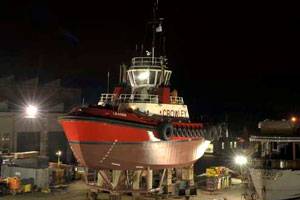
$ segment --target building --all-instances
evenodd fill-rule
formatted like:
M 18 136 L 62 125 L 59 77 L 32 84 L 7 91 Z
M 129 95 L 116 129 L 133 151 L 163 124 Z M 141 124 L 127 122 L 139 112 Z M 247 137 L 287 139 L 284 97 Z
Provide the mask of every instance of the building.
M 54 161 L 57 159 L 56 154 L 57 151 L 62 151 L 61 161 L 69 163 L 73 161 L 73 156 L 64 134 L 62 127 L 58 123 L 57 118 L 67 112 L 75 105 L 80 104 L 81 98 L 81 89 L 63 87 L 60 80 L 55 80 L 47 83 L 41 84 L 38 78 L 36 78 L 24 81 L 16 81 L 14 77 L 10 76 L 11 77 L 0 78 L 0 151 L 10 152 L 31 151 L 35 150 L 40 152 L 40 154 L 49 156 L 50 161 Z M 29 105 L 33 105 L 37 106 L 39 110 L 37 114 L 34 118 L 29 118 L 26 116 L 25 109 Z

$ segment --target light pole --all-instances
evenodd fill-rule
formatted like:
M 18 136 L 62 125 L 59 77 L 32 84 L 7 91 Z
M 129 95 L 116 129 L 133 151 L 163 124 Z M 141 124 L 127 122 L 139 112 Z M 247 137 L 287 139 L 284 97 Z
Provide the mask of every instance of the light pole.
M 62 151 L 60 150 L 59 149 L 56 153 L 56 154 L 58 158 L 57 162 L 58 164 L 58 168 L 60 164 L 60 158 L 62 154 Z
M 248 158 L 244 155 L 236 155 L 234 158 L 234 163 L 238 166 L 239 166 L 240 171 L 241 175 L 242 182 L 243 182 L 245 178 L 244 175 L 245 175 L 244 172 L 243 168 L 247 165 L 248 161 Z
M 46 156 L 47 155 L 48 143 L 48 135 L 47 137 L 48 132 L 47 131 L 48 127 L 47 118 L 44 116 L 42 116 L 39 106 L 36 104 L 30 103 L 32 104 L 27 104 L 24 108 L 24 118 L 26 118 L 30 120 L 34 120 L 37 121 L 37 120 L 41 123 L 40 136 L 41 141 L 40 142 L 40 155 Z

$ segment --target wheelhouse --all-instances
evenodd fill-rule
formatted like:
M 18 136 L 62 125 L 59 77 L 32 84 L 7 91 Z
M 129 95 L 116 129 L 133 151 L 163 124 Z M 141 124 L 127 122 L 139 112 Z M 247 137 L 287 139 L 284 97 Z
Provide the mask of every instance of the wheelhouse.
M 152 88 L 157 87 L 161 85 L 169 85 L 170 78 L 172 73 L 171 70 L 167 70 L 166 64 L 165 63 L 165 59 L 162 57 L 136 57 L 132 59 L 132 63 L 131 67 L 127 70 L 127 76 L 130 83 L 130 85 L 133 89 L 134 90 L 138 88 Z

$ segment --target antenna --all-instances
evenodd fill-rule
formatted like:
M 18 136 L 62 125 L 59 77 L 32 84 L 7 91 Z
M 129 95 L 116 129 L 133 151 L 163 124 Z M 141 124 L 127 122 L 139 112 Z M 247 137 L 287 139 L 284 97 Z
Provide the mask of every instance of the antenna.
M 159 18 L 158 15 L 158 0 L 155 0 L 153 6 L 153 20 L 148 23 L 152 25 L 152 45 L 151 49 L 152 63 L 154 63 L 155 54 L 156 48 L 156 33 L 160 33 L 163 32 L 162 25 L 163 18 Z
M 143 56 L 144 50 L 144 46 L 145 45 L 141 44 L 141 56 Z
M 109 93 L 109 90 L 110 86 L 109 88 L 110 84 L 110 73 L 108 70 L 107 75 L 107 93 Z
M 153 14 L 152 29 L 152 63 L 154 62 L 155 52 L 155 43 L 156 37 L 155 39 L 156 33 L 156 28 L 157 22 L 156 15 L 156 11 L 158 8 L 158 0 L 155 3 L 154 1 L 153 10 Z
M 136 44 L 135 47 L 135 54 L 138 54 L 138 44 Z
M 119 84 L 123 83 L 122 82 L 122 73 L 123 75 L 122 69 L 122 65 L 120 65 L 119 68 Z
M 127 73 L 127 66 L 124 64 L 122 64 L 121 68 L 122 66 L 122 83 L 126 83 L 127 82 L 127 78 L 126 80 L 127 76 L 126 77 Z
M 166 38 L 164 35 L 162 39 L 163 40 L 162 43 L 162 54 L 165 58 L 166 54 Z
M 119 84 L 127 83 L 126 82 L 126 78 L 127 66 L 123 63 L 122 65 L 121 63 L 119 70 L 120 70 L 119 73 Z

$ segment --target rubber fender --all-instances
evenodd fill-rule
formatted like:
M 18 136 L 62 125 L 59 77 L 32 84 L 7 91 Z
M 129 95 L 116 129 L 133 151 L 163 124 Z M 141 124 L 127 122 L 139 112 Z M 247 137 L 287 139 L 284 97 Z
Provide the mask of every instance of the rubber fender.
M 200 129 L 196 129 L 194 130 L 195 134 L 195 137 L 201 137 L 199 135 L 199 131 L 198 130 Z
M 178 136 L 183 137 L 183 133 L 182 128 L 178 128 L 178 134 L 177 132 Z
M 192 130 L 193 129 L 189 128 L 187 130 L 189 137 L 194 137 L 193 134 Z
M 198 137 L 197 134 L 196 130 L 194 129 L 192 129 L 192 133 L 193 137 Z
M 188 129 L 187 128 L 183 128 L 184 137 L 189 137 Z
M 186 132 L 186 137 L 191 137 L 190 133 L 189 128 L 185 128 Z
M 191 128 L 189 130 L 191 137 L 195 137 L 194 134 L 193 130 L 195 129 Z
M 199 137 L 200 133 L 199 129 L 195 129 L 194 131 L 195 133 L 195 137 Z
M 168 123 L 162 123 L 159 127 L 159 131 L 160 139 L 165 140 L 169 140 L 170 137 L 174 135 L 174 130 L 172 124 Z
M 191 132 L 192 137 L 197 137 L 194 130 L 196 129 L 193 128 L 192 127 Z
M 173 135 L 177 137 L 179 136 L 178 133 L 178 129 L 175 127 L 173 127 Z
M 200 131 L 201 130 L 197 129 L 194 131 L 196 132 L 196 136 L 199 137 L 200 137 Z
M 206 130 L 200 129 L 200 136 L 205 138 Z

